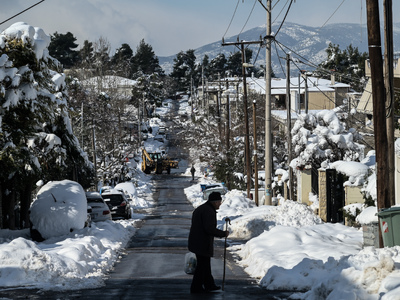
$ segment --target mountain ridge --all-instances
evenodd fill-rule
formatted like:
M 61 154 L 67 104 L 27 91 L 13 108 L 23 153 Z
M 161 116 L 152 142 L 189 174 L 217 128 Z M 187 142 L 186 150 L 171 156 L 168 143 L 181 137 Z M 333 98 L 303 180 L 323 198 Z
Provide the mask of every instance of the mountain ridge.
M 346 49 L 350 44 L 361 52 L 368 52 L 368 47 L 367 26 L 353 23 L 339 23 L 329 24 L 322 27 L 315 27 L 286 22 L 275 37 L 272 48 L 272 68 L 276 76 L 281 77 L 284 73 L 284 64 L 279 57 L 284 57 L 286 52 L 291 52 L 292 56 L 298 58 L 297 62 L 302 61 L 307 62 L 306 66 L 311 64 L 316 66 L 326 59 L 326 50 L 330 43 L 338 45 L 341 50 Z M 195 49 L 196 63 L 201 63 L 204 55 L 208 55 L 210 61 L 222 52 L 228 58 L 230 54 L 239 50 L 233 46 L 222 46 L 222 40 L 207 44 Z M 265 36 L 266 32 L 265 26 L 258 26 L 243 32 L 238 36 L 232 36 L 224 39 L 225 42 L 246 41 L 256 41 Z M 257 60 L 252 62 L 256 66 L 265 65 L 265 47 L 261 47 L 252 45 L 248 47 L 253 49 L 253 61 L 257 56 Z M 168 75 L 173 70 L 173 61 L 176 55 L 164 57 L 158 57 L 161 66 Z M 393 36 L 394 41 L 400 41 L 400 22 L 393 25 Z M 280 24 L 272 25 L 272 34 L 278 30 Z M 395 43 L 394 48 L 394 52 L 399 51 L 399 42 Z M 310 66 L 302 68 L 303 69 L 310 69 Z

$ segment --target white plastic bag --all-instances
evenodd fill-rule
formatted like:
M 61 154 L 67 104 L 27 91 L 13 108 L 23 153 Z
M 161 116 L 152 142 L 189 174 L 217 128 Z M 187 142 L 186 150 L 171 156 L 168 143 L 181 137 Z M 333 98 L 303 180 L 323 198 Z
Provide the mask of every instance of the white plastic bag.
M 197 265 L 197 261 L 196 256 L 194 253 L 190 252 L 185 255 L 185 265 L 184 270 L 186 274 L 194 274 Z

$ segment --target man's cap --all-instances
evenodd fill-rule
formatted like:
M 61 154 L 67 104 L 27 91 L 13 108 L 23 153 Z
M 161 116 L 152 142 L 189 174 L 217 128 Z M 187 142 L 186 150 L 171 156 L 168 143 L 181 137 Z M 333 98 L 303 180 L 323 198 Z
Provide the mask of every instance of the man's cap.
M 209 196 L 208 201 L 221 201 L 222 199 L 221 194 L 218 192 L 212 192 Z

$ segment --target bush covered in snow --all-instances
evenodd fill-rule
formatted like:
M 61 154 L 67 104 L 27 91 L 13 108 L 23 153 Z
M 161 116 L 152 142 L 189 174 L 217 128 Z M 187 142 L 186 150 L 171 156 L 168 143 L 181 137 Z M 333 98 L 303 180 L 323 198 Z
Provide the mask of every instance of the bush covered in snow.
M 297 167 L 301 168 L 308 165 L 315 164 L 319 167 L 324 161 L 333 162 L 339 160 L 344 160 L 359 161 L 364 150 L 363 146 L 356 142 L 361 139 L 361 135 L 356 132 L 354 128 L 346 129 L 345 123 L 339 117 L 335 111 L 327 110 L 312 112 L 299 116 L 292 130 L 292 139 L 294 152 L 296 158 L 290 163 L 293 168 Z

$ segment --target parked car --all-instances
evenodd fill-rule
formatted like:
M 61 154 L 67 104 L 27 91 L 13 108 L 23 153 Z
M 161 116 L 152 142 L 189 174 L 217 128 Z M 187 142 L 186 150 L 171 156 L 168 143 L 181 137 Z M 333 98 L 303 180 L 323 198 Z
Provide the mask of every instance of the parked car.
M 164 127 L 159 127 L 158 134 L 161 135 L 165 135 L 166 131 L 166 128 Z
M 205 185 L 201 185 L 201 186 L 203 193 L 203 198 L 204 200 L 208 200 L 209 195 L 213 192 L 218 192 L 222 195 L 225 195 L 228 191 L 228 189 L 222 183 L 220 184 L 215 184 Z
M 52 181 L 42 186 L 38 193 L 36 198 L 32 203 L 29 211 L 30 223 L 30 230 L 33 241 L 41 241 L 53 237 L 57 237 L 66 235 L 75 230 L 80 230 L 86 226 L 90 226 L 90 214 L 88 214 L 88 207 L 84 189 L 79 183 L 67 179 L 62 181 Z
M 110 208 L 109 207 L 105 202 L 100 193 L 96 192 L 86 192 L 86 195 L 88 206 L 92 207 L 91 208 L 91 214 L 90 212 L 92 222 L 96 222 L 103 221 L 112 220 Z
M 123 192 L 113 189 L 109 189 L 111 190 L 107 190 L 103 191 L 101 195 L 108 206 L 110 208 L 112 219 L 120 219 L 122 218 L 127 219 L 131 218 L 131 209 L 130 204 Z
M 154 138 L 154 140 L 164 143 L 165 141 L 165 140 L 163 136 L 164 135 L 156 135 Z

